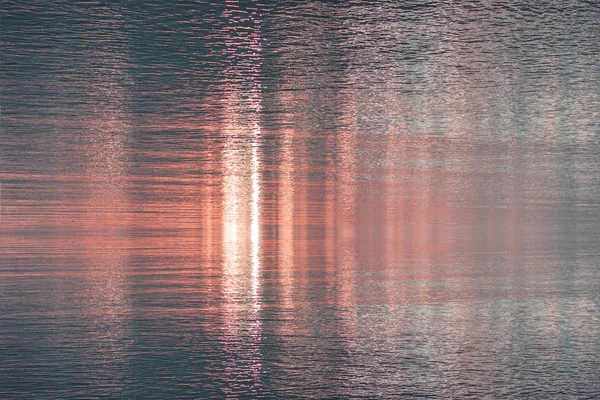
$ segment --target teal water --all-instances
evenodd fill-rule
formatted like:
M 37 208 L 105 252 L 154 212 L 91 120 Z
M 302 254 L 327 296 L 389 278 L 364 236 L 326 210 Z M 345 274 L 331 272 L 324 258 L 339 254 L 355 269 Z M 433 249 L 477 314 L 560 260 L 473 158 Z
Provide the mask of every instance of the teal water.
M 6 1 L 0 6 L 0 398 L 541 398 L 600 398 L 600 45 L 600 6 L 592 1 L 527 3 L 502 1 L 252 2 L 239 1 L 182 3 Z

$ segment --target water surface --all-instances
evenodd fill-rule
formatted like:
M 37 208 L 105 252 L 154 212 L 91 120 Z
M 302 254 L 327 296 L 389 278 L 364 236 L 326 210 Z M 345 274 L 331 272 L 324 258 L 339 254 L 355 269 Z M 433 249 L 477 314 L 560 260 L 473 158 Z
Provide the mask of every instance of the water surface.
M 310 397 L 321 398 L 592 398 L 600 396 L 600 114 L 600 7 L 594 2 L 416 2 L 209 2 L 168 4 L 31 2 L 6 1 L 0 8 L 1 50 L 0 398 L 39 398 Z

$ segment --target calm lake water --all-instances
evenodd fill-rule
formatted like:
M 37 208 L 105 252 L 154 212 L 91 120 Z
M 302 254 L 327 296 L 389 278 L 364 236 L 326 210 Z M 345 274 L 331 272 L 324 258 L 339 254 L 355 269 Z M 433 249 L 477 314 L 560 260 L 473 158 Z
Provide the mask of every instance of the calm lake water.
M 1 121 L 0 390 L 0 398 L 294 398 L 599 398 L 600 386 L 600 5 L 594 1 L 548 1 L 539 3 L 490 0 L 469 2 L 315 1 L 166 3 L 119 2 L 2 2 L 0 20 Z

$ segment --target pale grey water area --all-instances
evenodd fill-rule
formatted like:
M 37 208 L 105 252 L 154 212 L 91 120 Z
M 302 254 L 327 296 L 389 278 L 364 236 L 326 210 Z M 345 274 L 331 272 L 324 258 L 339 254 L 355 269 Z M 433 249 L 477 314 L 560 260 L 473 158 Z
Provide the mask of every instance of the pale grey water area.
M 600 398 L 600 4 L 596 1 L 489 1 L 362 2 L 309 1 L 247 2 L 104 2 L 2 1 L 0 19 L 1 127 L 0 384 L 0 398 L 392 398 Z

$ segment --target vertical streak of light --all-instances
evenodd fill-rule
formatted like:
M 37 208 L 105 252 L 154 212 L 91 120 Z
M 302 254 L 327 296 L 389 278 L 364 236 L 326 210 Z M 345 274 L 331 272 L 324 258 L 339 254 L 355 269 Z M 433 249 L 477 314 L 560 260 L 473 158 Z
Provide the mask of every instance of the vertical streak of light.
M 242 366 L 248 374 L 247 384 L 257 389 L 261 386 L 262 372 L 262 357 L 260 346 L 262 339 L 260 281 L 260 217 L 260 136 L 261 89 L 259 80 L 261 56 L 259 9 L 252 7 L 241 7 L 237 1 L 228 1 L 224 14 L 230 22 L 223 33 L 228 36 L 226 53 L 228 64 L 223 71 L 225 94 L 225 123 L 224 130 L 228 139 L 223 157 L 224 165 L 224 260 L 225 284 L 224 291 L 225 301 L 224 314 L 228 343 L 226 350 L 229 354 L 228 361 L 234 370 Z M 235 377 L 230 375 L 232 385 Z
M 259 171 L 259 162 L 257 145 L 254 145 L 252 149 L 252 173 L 251 177 L 252 185 L 251 222 L 251 238 L 252 260 L 252 295 L 256 301 L 258 293 L 260 268 L 259 254 L 260 248 L 260 235 L 259 222 L 260 218 L 259 205 L 260 192 Z
M 293 163 L 292 138 L 293 132 L 287 130 L 283 135 L 281 173 L 279 200 L 280 205 L 279 226 L 279 253 L 280 255 L 279 264 L 282 271 L 282 295 L 284 303 L 284 307 L 287 309 L 293 306 L 292 300 L 294 255 L 294 198 Z
M 224 214 L 223 229 L 225 268 L 228 276 L 232 275 L 236 275 L 238 246 L 238 216 L 239 212 L 238 195 L 237 191 L 239 186 L 237 173 L 231 170 L 233 163 L 225 162 L 227 172 L 224 177 Z M 226 153 L 226 156 L 231 155 Z
M 395 159 L 399 156 L 404 156 L 402 149 L 398 144 L 401 143 L 400 136 L 394 133 L 392 125 L 389 127 L 384 146 L 385 153 L 384 160 L 384 165 L 387 171 L 384 182 L 386 182 L 384 190 L 385 195 L 382 206 L 385 214 L 385 221 L 383 235 L 384 244 L 383 251 L 383 257 L 388 268 L 397 268 L 396 262 L 398 261 L 397 252 L 398 237 L 397 232 L 397 222 L 398 200 L 401 196 L 396 177 L 396 172 L 393 167 Z M 394 304 L 389 300 L 390 295 L 395 289 L 391 287 L 392 283 L 389 279 L 385 279 L 382 291 L 388 304 Z
M 345 103 L 344 111 L 346 128 L 337 135 L 339 153 L 339 160 L 336 201 L 337 210 L 336 227 L 336 261 L 342 270 L 341 278 L 337 281 L 340 287 L 339 304 L 350 309 L 356 302 L 354 273 L 357 267 L 357 244 L 358 244 L 356 227 L 357 209 L 357 195 L 358 191 L 356 177 L 358 171 L 357 148 L 357 108 L 356 93 L 348 93 Z M 353 335 L 356 330 L 355 315 L 348 320 L 348 335 Z
M 324 221 L 325 237 L 324 249 L 325 251 L 326 269 L 328 274 L 334 274 L 335 262 L 337 258 L 337 253 L 335 243 L 336 204 L 335 186 L 335 182 L 334 178 L 329 176 L 329 173 L 324 183 L 325 199 Z
M 127 340 L 129 327 L 126 316 L 131 308 L 126 292 L 128 272 L 129 222 L 122 211 L 128 209 L 127 174 L 127 138 L 130 134 L 130 122 L 127 111 L 128 101 L 128 92 L 114 76 L 127 77 L 128 64 L 124 53 L 117 50 L 91 51 L 88 56 L 100 66 L 95 81 L 86 88 L 94 101 L 89 102 L 79 121 L 86 140 L 80 150 L 85 154 L 84 163 L 85 172 L 80 190 L 84 194 L 77 206 L 83 208 L 81 219 L 83 234 L 78 238 L 83 251 L 85 281 L 83 314 L 93 327 L 93 333 L 88 342 L 87 354 L 99 354 L 89 360 L 91 365 L 101 366 L 102 374 L 98 381 L 112 384 L 125 379 L 124 365 L 127 361 Z M 91 32 L 90 38 L 109 49 L 119 25 L 108 28 L 106 37 L 100 37 Z M 121 21 L 121 13 L 102 14 Z
M 251 181 L 252 185 L 251 202 L 251 221 L 250 225 L 251 231 L 251 243 L 252 265 L 251 273 L 252 305 L 252 319 L 251 330 L 253 338 L 254 350 L 256 357 L 252 365 L 253 378 L 256 384 L 260 382 L 262 367 L 261 356 L 259 346 L 262 334 L 262 323 L 260 317 L 261 302 L 259 294 L 260 284 L 260 229 L 259 225 L 260 221 L 260 211 L 259 207 L 260 193 L 260 185 L 258 147 L 257 142 L 252 148 L 252 166 Z M 257 139 L 260 133 L 258 128 L 255 135 Z

